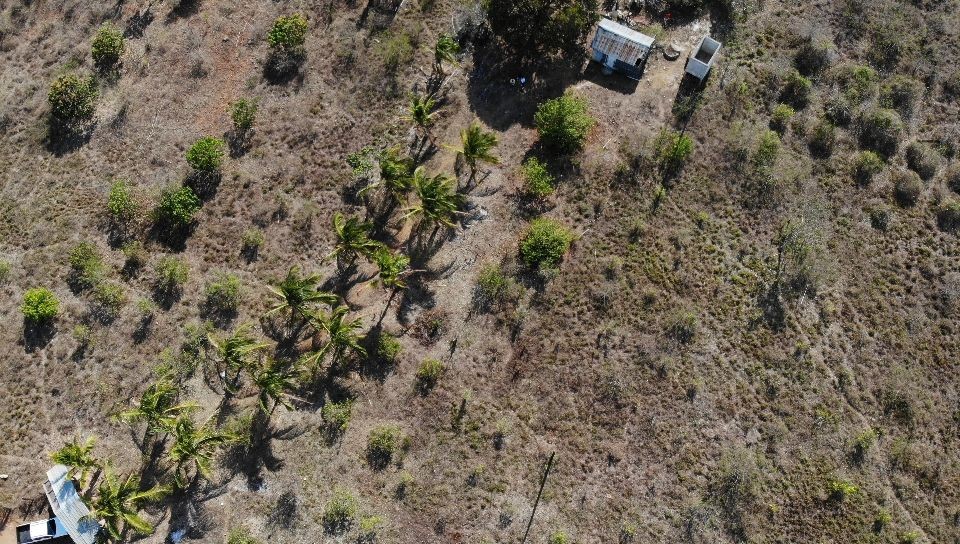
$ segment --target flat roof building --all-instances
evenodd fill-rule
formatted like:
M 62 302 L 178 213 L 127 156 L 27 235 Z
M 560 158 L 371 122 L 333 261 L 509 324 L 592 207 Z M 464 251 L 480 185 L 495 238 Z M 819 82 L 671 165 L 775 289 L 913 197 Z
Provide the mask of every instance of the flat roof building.
M 593 60 L 602 64 L 607 72 L 616 71 L 621 73 L 632 79 L 638 80 L 642 76 L 646 61 L 653 47 L 655 39 L 614 21 L 603 18 L 600 22 L 591 45 L 593 52 Z

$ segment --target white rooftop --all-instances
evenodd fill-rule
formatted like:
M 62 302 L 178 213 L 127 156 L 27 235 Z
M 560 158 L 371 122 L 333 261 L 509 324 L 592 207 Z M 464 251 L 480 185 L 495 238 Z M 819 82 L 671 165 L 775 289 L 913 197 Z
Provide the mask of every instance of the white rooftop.
M 44 487 L 50 505 L 58 521 L 76 544 L 95 544 L 97 535 L 100 529 L 99 523 L 92 516 L 89 510 L 78 493 L 73 483 L 68 476 L 68 467 L 58 464 L 47 471 L 47 481 Z
M 639 44 L 647 48 L 651 48 L 655 41 L 653 37 L 649 36 L 609 19 L 603 18 L 598 25 L 601 29 L 623 37 L 631 41 Z

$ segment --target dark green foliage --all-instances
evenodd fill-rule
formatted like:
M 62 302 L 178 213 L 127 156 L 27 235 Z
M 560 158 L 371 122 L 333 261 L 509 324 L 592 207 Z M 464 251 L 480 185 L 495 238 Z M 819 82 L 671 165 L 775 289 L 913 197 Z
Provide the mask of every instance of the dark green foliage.
M 883 169 L 884 165 L 884 161 L 879 155 L 872 151 L 862 151 L 857 156 L 854 162 L 853 173 L 857 182 L 862 185 L 866 185 L 870 183 L 875 175 L 879 174 Z
M 240 303 L 242 292 L 241 284 L 239 279 L 236 275 L 228 273 L 219 273 L 212 282 L 208 283 L 205 290 L 206 300 L 206 305 L 208 310 L 222 314 L 236 313 Z
M 909 144 L 906 149 L 906 159 L 908 167 L 919 175 L 923 180 L 929 180 L 934 177 L 939 167 L 940 157 L 936 151 L 928 145 L 924 143 L 915 141 Z
M 821 120 L 814 128 L 810 136 L 808 144 L 812 154 L 819 157 L 828 157 L 832 154 L 836 139 L 836 130 L 833 124 L 826 120 Z
M 560 52 L 571 57 L 581 50 L 581 44 L 593 29 L 593 25 L 599 18 L 596 0 L 562 0 L 554 2 L 545 0 L 485 0 L 484 5 L 491 30 L 510 48 L 512 54 L 527 58 L 538 56 L 551 56 Z
M 153 212 L 153 218 L 160 226 L 174 230 L 183 230 L 192 224 L 195 215 L 201 206 L 201 202 L 192 189 L 185 186 L 174 188 L 169 188 L 163 191 L 159 201 Z
M 844 97 L 852 104 L 858 105 L 869 99 L 876 92 L 878 77 L 877 72 L 872 68 L 868 66 L 854 65 L 847 65 L 839 68 L 836 72 L 836 81 L 840 86 Z
M 654 157 L 659 170 L 666 175 L 672 175 L 679 172 L 689 159 L 693 149 L 693 142 L 691 138 L 679 132 L 668 129 L 663 129 L 654 142 Z
M 773 111 L 770 122 L 770 127 L 782 135 L 787 130 L 790 121 L 795 114 L 795 109 L 786 104 L 778 104 Z
M 281 51 L 295 51 L 301 49 L 305 42 L 308 25 L 306 18 L 298 13 L 287 16 L 281 16 L 276 19 L 267 36 L 267 41 L 271 48 Z
M 547 169 L 545 164 L 534 157 L 530 157 L 521 165 L 521 171 L 523 178 L 523 191 L 526 196 L 535 199 L 542 199 L 547 197 L 553 193 L 554 189 L 554 179 Z
M 102 256 L 99 250 L 94 244 L 87 242 L 81 242 L 72 249 L 69 258 L 69 263 L 71 267 L 71 275 L 70 282 L 79 288 L 90 288 L 97 284 L 102 279 L 103 267 Z
M 530 226 L 520 243 L 520 254 L 522 261 L 530 267 L 539 269 L 548 268 L 555 268 L 562 260 L 574 239 L 573 234 L 561 224 L 551 219 L 545 218 L 538 218 L 531 222 Z
M 239 135 L 245 134 L 253 127 L 258 109 L 258 105 L 256 101 L 242 98 L 230 104 L 230 113 L 235 132 Z
M 396 364 L 399 360 L 402 350 L 402 346 L 398 339 L 389 333 L 382 332 L 378 335 L 376 349 L 376 355 L 379 362 L 390 364 Z
M 445 369 L 445 365 L 440 361 L 436 359 L 427 359 L 422 361 L 416 373 L 417 387 L 424 392 L 428 391 L 436 385 Z
M 793 106 L 798 109 L 803 109 L 808 104 L 812 86 L 811 80 L 803 76 L 797 70 L 793 70 L 787 77 L 785 84 L 781 93 L 781 100 Z
M 60 305 L 59 301 L 52 291 L 46 288 L 39 287 L 28 290 L 24 295 L 21 307 L 21 312 L 26 320 L 34 324 L 42 324 L 48 322 L 58 316 Z
M 191 167 L 197 172 L 207 174 L 213 173 L 219 170 L 222 164 L 224 153 L 224 142 L 218 138 L 206 136 L 199 139 L 189 148 L 186 154 L 186 160 Z
M 341 434 L 346 431 L 351 417 L 352 409 L 352 401 L 346 399 L 345 401 L 337 402 L 330 401 L 324 404 L 321 410 L 321 415 L 330 433 L 337 435 Z
M 160 293 L 164 295 L 169 295 L 175 293 L 180 290 L 187 280 L 189 275 L 189 270 L 186 263 L 176 257 L 170 256 L 165 256 L 158 261 L 155 267 L 154 287 Z
M 908 117 L 912 115 L 923 93 L 924 87 L 922 83 L 912 78 L 901 75 L 897 75 L 890 80 L 883 84 L 880 92 L 881 106 L 895 110 L 903 116 Z
M 899 170 L 892 175 L 893 189 L 893 193 L 894 197 L 899 204 L 903 206 L 911 206 L 916 203 L 924 187 L 922 180 L 915 172 L 906 170 Z
M 858 127 L 860 144 L 885 156 L 889 156 L 895 153 L 904 129 L 902 119 L 898 113 L 889 109 L 874 108 L 863 113 L 860 118 Z
M 117 180 L 112 185 L 109 193 L 107 206 L 111 219 L 114 223 L 121 224 L 131 221 L 137 215 L 138 207 L 132 196 L 129 184 L 123 180 Z
M 118 63 L 124 50 L 124 40 L 122 32 L 112 24 L 108 23 L 101 26 L 97 32 L 92 43 L 91 50 L 91 54 L 94 62 L 100 69 L 107 69 L 112 67 Z
M 395 455 L 404 444 L 405 438 L 401 429 L 395 425 L 382 425 L 372 429 L 368 435 L 366 451 L 368 462 L 375 468 L 382 468 L 389 464 Z
M 545 101 L 538 106 L 535 116 L 535 122 L 541 141 L 547 146 L 561 153 L 568 153 L 578 150 L 582 147 L 588 133 L 597 121 L 589 114 L 588 105 L 585 99 L 567 91 L 563 96 Z
M 92 118 L 95 112 L 98 95 L 96 84 L 92 77 L 81 77 L 75 74 L 68 74 L 59 77 L 53 82 L 49 90 L 48 97 L 52 116 L 59 122 L 69 124 L 88 120 Z

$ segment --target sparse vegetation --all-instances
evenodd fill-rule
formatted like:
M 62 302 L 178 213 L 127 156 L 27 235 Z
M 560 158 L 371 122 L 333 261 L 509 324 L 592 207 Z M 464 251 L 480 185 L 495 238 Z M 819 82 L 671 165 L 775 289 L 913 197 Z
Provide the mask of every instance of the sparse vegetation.
M 897 202 L 902 206 L 910 206 L 915 205 L 924 187 L 923 183 L 919 176 L 913 171 L 901 170 L 893 173 L 891 177 L 893 182 L 893 195 Z

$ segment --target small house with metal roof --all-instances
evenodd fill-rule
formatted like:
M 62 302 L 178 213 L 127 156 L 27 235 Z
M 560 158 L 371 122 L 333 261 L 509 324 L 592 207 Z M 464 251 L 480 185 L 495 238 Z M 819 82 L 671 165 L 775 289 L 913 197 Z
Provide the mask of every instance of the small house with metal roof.
M 75 544 L 95 544 L 99 532 L 101 527 L 81 498 L 73 482 L 69 477 L 69 470 L 66 466 L 58 464 L 47 471 L 47 479 L 43 487 L 51 508 L 56 517 L 55 522 L 64 529 Z
M 591 44 L 593 60 L 602 64 L 606 73 L 617 71 L 632 79 L 639 80 L 642 75 L 645 64 L 655 42 L 654 38 L 611 20 L 604 18 L 600 22 L 593 40 Z

